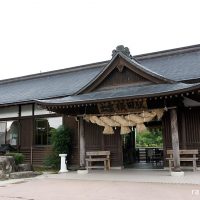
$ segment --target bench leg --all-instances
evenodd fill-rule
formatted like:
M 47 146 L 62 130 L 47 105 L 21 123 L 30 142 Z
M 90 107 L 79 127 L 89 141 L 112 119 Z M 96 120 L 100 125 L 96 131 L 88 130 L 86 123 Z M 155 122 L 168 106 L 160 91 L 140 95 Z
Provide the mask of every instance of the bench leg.
M 169 161 L 169 169 L 170 173 L 172 169 L 172 164 L 170 160 Z
M 88 171 L 88 161 L 86 161 L 86 168 Z
M 108 159 L 107 162 L 108 170 L 110 170 L 110 159 Z
M 195 172 L 197 170 L 196 167 L 197 169 L 196 164 L 196 160 L 193 160 L 193 171 Z
M 89 167 L 88 169 L 89 164 L 89 161 L 86 160 L 86 168 L 88 171 Z
M 107 168 L 107 163 L 105 159 L 104 161 L 104 169 L 106 172 Z

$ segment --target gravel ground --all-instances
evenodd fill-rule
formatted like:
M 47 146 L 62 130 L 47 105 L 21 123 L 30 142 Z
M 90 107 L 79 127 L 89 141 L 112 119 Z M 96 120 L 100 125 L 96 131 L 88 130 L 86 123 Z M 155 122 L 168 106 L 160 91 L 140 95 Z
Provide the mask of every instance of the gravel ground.
M 189 200 L 193 200 L 200 199 L 200 185 L 178 184 L 172 184 L 150 183 L 139 183 L 120 181 L 111 181 L 79 180 L 53 179 L 46 178 L 40 179 L 35 178 L 33 179 L 25 180 L 18 183 L 8 184 L 0 186 L 0 200 L 148 200 Z M 193 189 L 193 193 L 196 193 L 196 195 L 191 193 Z

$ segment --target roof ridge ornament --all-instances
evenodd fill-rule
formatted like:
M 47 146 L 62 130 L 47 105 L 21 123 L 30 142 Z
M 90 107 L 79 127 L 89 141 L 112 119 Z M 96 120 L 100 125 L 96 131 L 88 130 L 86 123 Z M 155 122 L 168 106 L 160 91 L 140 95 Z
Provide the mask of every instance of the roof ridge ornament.
M 117 53 L 121 52 L 122 53 L 128 57 L 132 59 L 133 57 L 130 53 L 130 51 L 128 47 L 124 47 L 124 45 L 119 45 L 116 47 L 117 48 L 113 50 L 112 53 L 112 57 L 114 57 Z

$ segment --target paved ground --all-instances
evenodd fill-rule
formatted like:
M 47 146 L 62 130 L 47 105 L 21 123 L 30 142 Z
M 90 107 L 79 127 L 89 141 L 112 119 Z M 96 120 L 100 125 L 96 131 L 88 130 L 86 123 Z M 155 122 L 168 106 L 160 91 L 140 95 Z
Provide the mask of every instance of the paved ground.
M 71 172 L 67 174 L 47 174 L 31 179 L 12 180 L 4 182 L 5 181 L 0 182 L 0 200 L 141 200 L 172 200 L 193 200 L 200 199 L 200 183 L 198 186 L 195 182 L 200 176 L 198 171 L 193 177 L 189 171 L 185 178 L 194 180 L 193 184 L 171 183 L 163 183 L 162 179 L 167 177 L 172 180 L 173 177 L 167 176 L 167 174 L 156 171 L 157 172 L 135 171 L 124 171 L 120 172 L 112 171 L 108 173 L 101 171 L 95 172 L 85 175 L 79 175 L 74 172 Z M 159 175 L 160 183 L 151 181 L 152 177 L 156 175 Z M 142 180 L 149 180 L 146 182 L 142 182 Z M 141 177 L 139 182 L 139 177 Z
M 168 170 L 140 170 L 130 169 L 127 169 L 123 170 L 112 170 L 108 171 L 98 170 L 93 170 L 87 174 L 85 175 L 80 175 L 75 172 L 70 172 L 66 174 L 49 174 L 45 175 L 46 177 L 51 178 L 56 178 L 70 180 L 85 180 L 89 181 L 93 180 L 104 181 L 119 181 L 140 183 L 169 183 L 192 184 L 196 185 L 196 184 L 200 185 L 200 171 L 195 172 L 189 171 L 185 171 L 185 175 L 182 177 L 174 177 L 170 176 L 170 174 Z

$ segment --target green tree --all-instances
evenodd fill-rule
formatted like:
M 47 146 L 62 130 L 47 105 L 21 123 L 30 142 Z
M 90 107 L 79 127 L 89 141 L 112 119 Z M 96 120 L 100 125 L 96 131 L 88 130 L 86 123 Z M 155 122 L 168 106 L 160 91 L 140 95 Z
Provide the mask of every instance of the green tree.
M 162 131 L 157 129 L 158 130 L 150 131 L 145 131 L 141 133 L 137 134 L 136 139 L 136 146 L 139 147 L 161 147 L 163 146 Z
M 45 166 L 47 166 L 51 167 L 55 169 L 59 169 L 60 161 L 59 153 L 60 154 L 66 153 L 68 156 L 67 155 L 67 159 L 68 161 L 70 156 L 71 150 L 71 131 L 68 127 L 62 126 L 61 126 L 56 129 L 51 129 L 51 137 L 52 153 L 46 157 L 44 162 Z

